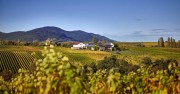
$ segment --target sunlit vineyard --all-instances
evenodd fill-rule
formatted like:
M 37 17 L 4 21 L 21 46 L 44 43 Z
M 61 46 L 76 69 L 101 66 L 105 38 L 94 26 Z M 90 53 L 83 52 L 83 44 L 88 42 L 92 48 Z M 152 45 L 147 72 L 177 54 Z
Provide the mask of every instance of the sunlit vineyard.
M 83 64 L 87 64 L 89 63 L 96 62 L 98 60 L 102 60 L 104 57 L 112 55 L 111 54 L 111 53 L 100 51 L 83 50 L 71 50 L 73 49 L 63 47 L 55 46 L 54 49 L 55 51 L 59 52 L 59 51 L 63 53 L 65 55 L 69 57 L 69 61 L 72 62 L 79 62 Z M 44 58 L 41 55 L 41 51 L 43 48 L 43 46 L 0 46 L 0 51 L 21 51 L 28 52 L 30 54 L 34 52 L 36 52 L 36 57 L 40 58 Z
M 104 59 L 104 57 L 112 56 L 111 55 L 111 53 L 100 51 L 83 50 L 73 50 L 69 48 L 59 47 L 55 47 L 55 51 L 59 51 L 61 52 L 65 55 L 69 57 L 69 61 L 72 62 L 79 62 L 83 64 L 87 64 L 89 63 L 96 62 L 96 61 Z
M 139 66 L 129 64 L 126 60 L 121 59 L 121 61 L 114 56 L 109 58 L 108 57 L 103 60 L 97 64 L 93 63 L 89 65 L 82 65 L 78 63 L 70 62 L 68 57 L 64 55 L 60 52 L 56 52 L 53 48 L 45 48 L 42 52 L 43 59 L 39 59 L 34 63 L 36 67 L 33 73 L 26 69 L 20 69 L 17 75 L 8 81 L 5 81 L 3 77 L 4 76 L 0 77 L 0 93 L 11 94 L 85 94 L 132 94 L 145 94 L 149 93 L 156 94 L 176 94 L 180 93 L 180 70 L 178 64 L 176 60 L 157 60 L 153 63 L 150 58 L 144 58 L 144 59 Z M 131 68 L 136 66 L 135 70 Z
M 152 60 L 161 59 L 161 58 L 166 59 L 174 59 L 178 61 L 180 66 L 180 48 L 176 48 L 162 47 L 153 47 L 157 44 L 156 42 L 148 43 L 149 42 L 145 43 L 141 43 L 146 47 L 140 47 L 134 44 L 137 44 L 135 43 L 128 43 L 124 42 L 126 43 L 117 43 L 122 50 L 118 56 L 118 58 L 122 59 L 126 59 L 129 63 L 139 64 L 140 59 L 144 57 L 151 57 Z
M 35 53 L 34 57 L 32 56 L 30 52 L 20 51 L 0 51 L 0 66 L 1 70 L 0 68 L 1 72 L 3 70 L 9 70 L 14 74 L 19 72 L 17 71 L 21 68 L 22 69 L 30 70 L 31 71 L 30 67 L 32 66 L 29 66 L 33 63 L 35 58 L 41 58 L 40 55 L 36 54 Z

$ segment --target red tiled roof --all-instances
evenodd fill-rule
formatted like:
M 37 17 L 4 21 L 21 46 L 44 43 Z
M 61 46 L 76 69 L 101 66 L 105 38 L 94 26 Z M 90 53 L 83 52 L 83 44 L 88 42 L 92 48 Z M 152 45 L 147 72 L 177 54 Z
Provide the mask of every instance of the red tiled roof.
M 74 42 L 71 44 L 76 45 L 77 45 L 81 42 Z

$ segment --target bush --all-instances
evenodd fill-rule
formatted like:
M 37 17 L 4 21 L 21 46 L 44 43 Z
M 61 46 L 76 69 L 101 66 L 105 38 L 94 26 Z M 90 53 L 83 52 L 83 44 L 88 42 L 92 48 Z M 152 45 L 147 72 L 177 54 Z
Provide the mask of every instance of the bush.
M 105 59 L 100 61 L 99 62 L 97 65 L 97 69 L 102 69 L 102 70 L 106 69 L 108 71 L 112 68 L 118 67 L 118 61 L 116 57 L 117 56 L 113 56 L 109 57 L 105 57 Z
M 0 76 L 2 76 L 5 81 L 7 81 L 11 80 L 11 79 L 13 75 L 13 73 L 9 70 L 4 70 L 0 72 Z
M 149 66 L 153 64 L 151 59 L 148 57 L 143 57 L 140 62 L 142 64 L 146 66 Z
M 109 72 L 109 70 L 114 69 L 115 72 L 118 72 L 122 74 L 127 74 L 132 71 L 138 71 L 136 70 L 140 67 L 139 66 L 130 64 L 126 61 L 124 59 L 120 59 L 120 60 L 115 57 L 117 56 L 110 56 L 112 57 L 107 57 L 103 60 L 102 60 L 98 63 L 96 68 L 98 69 L 96 70 L 102 70 L 106 69 L 107 72 Z
M 141 43 L 139 43 L 134 46 L 141 47 L 145 47 L 145 45 Z
M 163 59 L 158 59 L 157 61 L 156 59 L 154 63 L 153 61 L 152 67 L 151 67 L 154 72 L 160 70 L 168 70 L 168 67 L 171 66 L 171 68 L 179 67 L 178 66 L 178 62 L 176 60 L 170 59 L 165 60 Z

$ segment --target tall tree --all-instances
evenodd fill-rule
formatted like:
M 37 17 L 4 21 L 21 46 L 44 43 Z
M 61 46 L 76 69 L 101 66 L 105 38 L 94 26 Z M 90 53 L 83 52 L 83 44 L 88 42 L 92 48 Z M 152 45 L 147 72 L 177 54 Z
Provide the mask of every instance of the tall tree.
M 160 37 L 158 41 L 158 46 L 163 47 L 164 47 L 164 42 L 163 37 Z
M 92 41 L 93 43 L 97 43 L 97 41 L 96 36 L 93 36 Z
M 160 46 L 160 39 L 158 39 L 158 46 Z
M 180 48 L 180 40 L 178 40 L 178 48 Z
M 174 38 L 172 42 L 173 44 L 174 49 L 176 46 L 176 42 Z
M 164 47 L 164 41 L 162 36 L 160 39 L 161 47 Z
M 170 37 L 168 37 L 167 46 L 170 47 Z
M 102 44 L 105 44 L 106 42 L 106 40 L 102 40 Z
M 170 41 L 170 47 L 173 47 L 173 38 L 171 36 Z

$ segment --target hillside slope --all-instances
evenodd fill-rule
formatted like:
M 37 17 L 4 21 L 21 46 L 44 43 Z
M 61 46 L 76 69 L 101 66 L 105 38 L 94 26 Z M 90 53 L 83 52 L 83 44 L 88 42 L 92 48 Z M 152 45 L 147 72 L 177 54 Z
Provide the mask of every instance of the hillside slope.
M 19 31 L 8 33 L 6 33 L 0 32 L 0 39 L 7 40 L 19 40 L 31 42 L 34 40 L 43 41 L 47 39 L 48 38 L 55 38 L 60 41 L 74 41 L 87 42 L 91 41 L 93 36 L 96 36 L 97 40 L 105 40 L 110 42 L 114 41 L 104 36 L 98 35 L 99 34 L 88 33 L 84 31 L 79 30 L 73 31 L 67 31 L 57 27 L 49 26 L 45 26 L 47 27 L 43 27 L 27 31 Z

